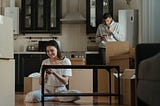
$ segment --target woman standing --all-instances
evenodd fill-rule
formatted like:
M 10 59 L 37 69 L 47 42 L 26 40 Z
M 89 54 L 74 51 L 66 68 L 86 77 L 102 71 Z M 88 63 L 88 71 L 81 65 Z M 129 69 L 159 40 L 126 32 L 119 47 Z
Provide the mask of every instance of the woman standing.
M 72 72 L 71 69 L 49 69 L 45 71 L 45 77 L 44 75 L 45 81 L 45 85 L 44 90 L 45 88 L 45 93 L 79 93 L 79 91 L 77 90 L 67 90 L 66 86 L 68 83 L 69 77 L 72 76 Z M 46 49 L 46 53 L 49 58 L 46 59 L 42 61 L 41 70 L 40 68 L 40 72 L 41 74 L 42 66 L 43 65 L 71 65 L 71 63 L 69 59 L 65 57 L 64 58 L 61 56 L 61 52 L 58 43 L 54 40 L 52 40 L 47 42 L 45 47 Z M 80 99 L 80 97 L 78 96 L 73 96 L 65 97 L 59 96 L 55 97 L 54 96 L 50 97 L 44 97 L 45 101 L 47 100 L 51 101 L 68 102 L 74 101 Z M 27 102 L 40 102 L 41 100 L 41 90 L 38 90 L 30 92 L 26 95 L 25 100 Z M 40 85 L 41 83 L 41 76 L 40 78 Z

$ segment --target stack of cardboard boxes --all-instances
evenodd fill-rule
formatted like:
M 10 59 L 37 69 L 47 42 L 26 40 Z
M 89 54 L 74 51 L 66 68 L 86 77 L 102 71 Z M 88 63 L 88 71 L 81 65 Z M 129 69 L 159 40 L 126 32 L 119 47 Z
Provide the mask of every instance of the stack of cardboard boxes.
M 130 47 L 130 46 L 129 42 L 108 42 L 107 45 L 106 54 L 108 59 L 107 64 L 110 65 L 116 65 L 120 66 L 120 71 L 122 74 L 122 76 L 120 78 L 120 83 L 121 95 L 121 100 L 122 104 L 127 105 L 134 106 L 135 104 L 135 78 L 131 78 L 135 75 L 135 69 L 131 69 L 129 68 L 134 68 L 135 49 Z M 117 78 L 115 77 L 113 77 L 113 83 L 116 83 L 113 86 L 113 92 L 116 92 L 117 90 Z
M 135 79 L 131 79 L 129 75 L 133 74 L 133 70 L 130 68 L 134 68 L 134 64 L 135 52 L 134 48 L 131 48 L 129 42 L 125 41 L 126 42 L 107 42 L 106 47 L 106 59 L 107 65 L 116 66 L 120 66 L 120 72 L 122 73 L 123 77 L 120 78 L 121 94 L 121 104 L 128 105 L 134 105 L 135 101 L 135 99 L 133 99 L 135 96 Z M 108 76 L 106 72 L 104 71 L 99 71 L 98 76 L 99 83 L 98 90 L 100 92 L 109 92 L 109 88 L 108 86 L 104 86 L 108 81 L 108 79 L 106 77 Z M 116 93 L 117 91 L 117 79 L 113 74 L 111 83 L 112 83 L 111 89 L 112 93 Z M 117 73 L 117 71 L 112 70 L 112 74 L 115 73 Z M 113 102 L 117 102 L 117 97 L 114 97 L 115 101 Z M 125 69 L 125 74 L 124 72 Z M 126 70 L 127 68 L 127 72 Z M 102 83 L 103 81 L 103 85 Z

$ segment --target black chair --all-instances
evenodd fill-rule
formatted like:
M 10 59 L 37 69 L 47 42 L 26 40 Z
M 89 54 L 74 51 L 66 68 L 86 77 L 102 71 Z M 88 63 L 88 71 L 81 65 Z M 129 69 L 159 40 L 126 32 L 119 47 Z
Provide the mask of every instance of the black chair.
M 142 61 L 155 55 L 160 52 L 160 43 L 144 43 L 146 44 L 142 43 L 144 44 L 138 44 L 136 47 L 136 51 L 135 49 L 136 55 L 136 77 L 137 75 L 136 79 L 137 83 L 136 85 L 138 85 L 139 80 L 138 76 L 139 70 L 140 72 L 139 67 L 139 65 Z M 136 102 L 137 106 L 147 106 L 147 104 L 143 102 L 143 101 L 138 98 L 138 96 L 136 96 Z

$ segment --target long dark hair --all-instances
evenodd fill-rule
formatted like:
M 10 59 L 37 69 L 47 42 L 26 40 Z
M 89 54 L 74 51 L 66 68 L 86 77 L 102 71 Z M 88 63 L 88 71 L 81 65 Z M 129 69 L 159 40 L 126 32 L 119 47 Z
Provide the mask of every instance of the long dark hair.
M 49 46 L 54 46 L 57 50 L 57 57 L 60 59 L 62 59 L 62 57 L 59 45 L 58 45 L 57 41 L 53 40 L 51 40 L 45 43 L 45 49 L 46 51 L 46 47 Z

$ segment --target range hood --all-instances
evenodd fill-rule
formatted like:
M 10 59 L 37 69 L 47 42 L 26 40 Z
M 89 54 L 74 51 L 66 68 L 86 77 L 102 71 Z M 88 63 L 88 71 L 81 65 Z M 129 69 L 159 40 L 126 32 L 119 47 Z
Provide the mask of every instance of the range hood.
M 59 20 L 63 22 L 61 23 L 84 23 L 86 21 L 86 17 L 85 19 L 84 17 L 80 12 L 80 5 L 79 7 L 80 3 L 80 0 L 66 0 L 66 2 L 63 2 L 65 0 L 62 0 L 63 5 L 64 5 L 63 7 L 62 5 L 62 10 L 65 6 L 66 7 L 66 12 L 64 16 L 61 17 L 63 18 Z

